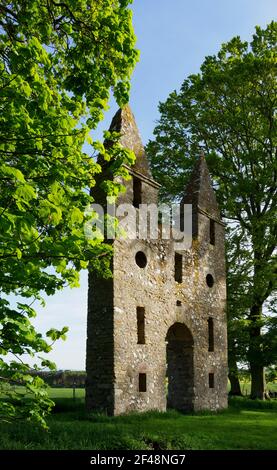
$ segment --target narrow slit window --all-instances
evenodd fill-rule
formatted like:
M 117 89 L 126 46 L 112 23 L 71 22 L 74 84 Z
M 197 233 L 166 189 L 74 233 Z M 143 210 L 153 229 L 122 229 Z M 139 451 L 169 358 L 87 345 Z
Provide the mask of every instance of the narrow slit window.
M 213 318 L 209 317 L 208 322 L 208 350 L 209 352 L 213 352 L 214 350 L 214 323 Z
M 144 373 L 140 373 L 139 376 L 139 392 L 146 392 L 147 387 L 146 384 L 146 374 Z
M 181 283 L 182 281 L 182 255 L 178 254 L 180 253 L 175 253 L 175 280 L 176 282 Z
M 211 219 L 210 220 L 210 243 L 211 245 L 215 245 L 215 221 Z
M 143 307 L 137 307 L 137 343 L 140 344 L 145 344 L 145 308 Z
M 133 205 L 135 208 L 139 208 L 139 207 L 142 202 L 142 183 L 140 179 L 136 177 L 133 177 Z
M 214 373 L 209 373 L 209 388 L 214 388 Z

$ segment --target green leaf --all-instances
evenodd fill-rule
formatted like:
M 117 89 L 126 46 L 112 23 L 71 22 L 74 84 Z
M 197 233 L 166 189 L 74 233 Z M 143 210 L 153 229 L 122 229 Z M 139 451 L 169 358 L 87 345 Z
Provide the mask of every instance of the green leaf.
M 30 185 L 26 183 L 27 184 L 22 184 L 19 186 L 17 188 L 14 194 L 15 199 L 29 205 L 29 202 L 37 197 L 35 189 Z
M 78 223 L 82 223 L 84 217 L 82 212 L 81 212 L 79 208 L 75 207 L 76 208 L 73 208 L 70 214 L 70 216 L 72 224 Z
M 16 254 L 18 259 L 21 259 L 22 257 L 22 251 L 18 248 L 16 248 Z
M 14 167 L 5 165 L 3 165 L 0 167 L 0 171 L 3 175 L 14 178 L 18 181 L 24 183 L 25 181 L 24 175 L 23 174 L 20 170 Z

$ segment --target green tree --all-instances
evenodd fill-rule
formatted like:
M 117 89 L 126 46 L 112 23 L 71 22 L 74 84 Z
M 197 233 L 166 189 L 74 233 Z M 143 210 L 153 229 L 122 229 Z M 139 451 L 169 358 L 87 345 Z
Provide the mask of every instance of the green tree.
M 277 22 L 272 22 L 264 30 L 258 27 L 250 43 L 244 42 L 238 37 L 223 45 L 217 56 L 209 56 L 203 62 L 200 73 L 190 76 L 184 81 L 180 91 L 171 93 L 166 102 L 159 105 L 161 116 L 154 133 L 155 139 L 150 142 L 147 150 L 151 158 L 153 174 L 162 185 L 162 198 L 170 199 L 183 192 L 184 183 L 197 155 L 204 150 L 213 179 L 224 217 L 229 224 L 229 244 L 228 253 L 229 275 L 229 317 L 234 326 L 233 337 L 240 337 L 241 320 L 235 329 L 233 319 L 244 320 L 243 324 L 248 338 L 246 352 L 247 360 L 250 366 L 252 382 L 251 396 L 261 398 L 265 397 L 264 367 L 270 361 L 271 337 L 269 333 L 272 323 L 266 304 L 273 299 L 276 275 L 274 252 L 276 248 L 276 110 L 276 54 Z M 240 308 L 234 311 L 240 299 Z
M 25 416 L 45 424 L 44 417 L 52 405 L 41 379 L 29 374 L 30 366 L 24 357 L 50 352 L 52 342 L 65 337 L 66 331 L 49 330 L 46 340 L 32 325 L 32 319 L 36 314 L 32 304 L 35 299 L 41 301 L 41 292 L 51 295 L 66 285 L 73 287 L 78 286 L 78 272 L 89 264 L 91 268 L 109 273 L 110 246 L 105 245 L 101 236 L 88 241 L 84 234 L 84 223 L 94 215 L 84 216 L 84 210 L 92 200 L 88 188 L 95 186 L 95 177 L 102 169 L 93 156 L 101 151 L 105 160 L 111 161 L 114 174 L 126 176 L 122 163 L 133 163 L 133 154 L 120 146 L 115 135 L 107 133 L 104 137 L 115 140 L 115 145 L 107 150 L 91 137 L 91 131 L 95 129 L 108 105 L 111 89 L 120 107 L 128 101 L 130 77 L 138 57 L 128 0 L 20 0 L 14 1 L 2 0 L 0 7 L 0 266 L 0 394 L 0 418 Z M 36 367 L 55 367 L 49 361 L 38 356 Z M 116 195 L 121 187 L 111 183 L 107 187 L 110 195 Z M 11 386 L 12 382 L 26 387 L 21 395 Z M 23 399 L 27 393 L 29 400 Z M 11 293 L 15 296 L 11 302 Z
M 227 268 L 227 285 L 228 289 L 227 293 L 228 307 L 228 359 L 229 373 L 228 375 L 231 386 L 229 394 L 234 396 L 238 396 L 242 395 L 239 378 L 238 363 L 243 364 L 247 363 L 247 347 L 249 341 L 246 314 L 249 311 L 248 298 L 245 294 L 249 289 L 250 281 L 247 275 L 252 266 L 245 262 L 244 253 L 247 249 L 247 240 L 243 237 L 237 226 L 235 232 L 233 227 L 227 227 L 226 234 Z

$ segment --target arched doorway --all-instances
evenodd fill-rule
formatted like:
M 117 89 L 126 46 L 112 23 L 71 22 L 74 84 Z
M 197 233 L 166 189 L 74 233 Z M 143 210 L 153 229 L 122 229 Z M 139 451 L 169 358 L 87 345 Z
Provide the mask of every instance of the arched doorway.
M 167 400 L 167 407 L 183 411 L 188 411 L 193 409 L 193 403 L 194 393 L 193 384 L 194 380 L 193 367 L 193 338 L 189 329 L 182 323 L 174 323 L 169 329 L 166 336 L 166 340 L 167 344 L 166 348 L 167 370 L 168 387 Z

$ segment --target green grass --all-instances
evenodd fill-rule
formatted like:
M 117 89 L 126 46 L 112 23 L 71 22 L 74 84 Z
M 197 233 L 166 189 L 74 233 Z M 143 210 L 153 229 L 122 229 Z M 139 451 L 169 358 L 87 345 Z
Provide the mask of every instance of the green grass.
M 169 411 L 165 413 L 151 412 L 140 414 L 131 414 L 118 417 L 108 417 L 104 415 L 86 414 L 84 408 L 84 389 L 76 390 L 76 400 L 73 402 L 71 389 L 51 389 L 51 395 L 57 404 L 53 413 L 48 419 L 49 431 L 45 432 L 28 423 L 0 424 L 0 448 L 13 450 L 18 449 L 85 449 L 89 450 L 120 449 L 178 449 L 182 450 L 195 449 L 277 449 L 277 400 L 263 402 L 259 401 L 252 401 L 245 398 L 231 400 L 229 409 L 218 413 L 205 412 L 194 414 L 184 415 L 175 411 Z
M 54 400 L 62 398 L 69 399 L 73 397 L 73 389 L 71 388 L 50 388 L 50 392 L 49 394 L 50 398 Z M 85 396 L 85 390 L 84 388 L 80 388 L 75 390 L 75 394 L 76 398 L 84 398 Z

